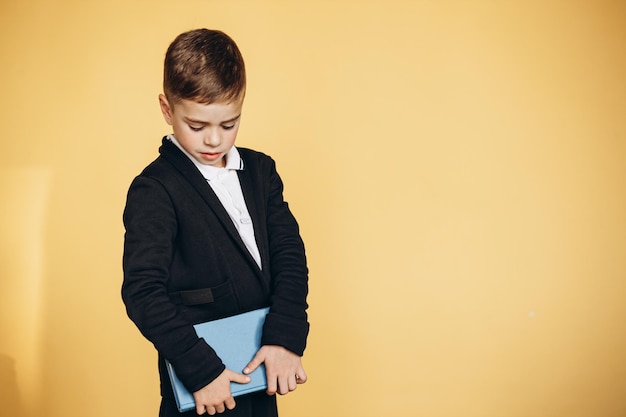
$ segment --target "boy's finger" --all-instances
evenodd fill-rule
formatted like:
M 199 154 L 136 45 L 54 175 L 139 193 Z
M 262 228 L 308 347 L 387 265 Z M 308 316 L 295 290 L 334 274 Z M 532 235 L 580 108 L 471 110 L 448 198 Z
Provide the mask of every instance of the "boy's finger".
M 249 376 L 233 372 L 230 376 L 230 381 L 233 382 L 241 384 L 245 384 L 250 382 L 252 380 Z
M 228 410 L 232 410 L 235 408 L 236 404 L 236 403 L 233 397 L 230 397 L 225 403 L 226 407 Z
M 269 378 L 268 376 L 267 382 L 267 386 L 266 393 L 271 396 L 276 394 L 278 390 L 278 386 L 276 378 Z
M 263 361 L 264 360 L 260 357 L 258 353 L 257 354 L 248 364 L 244 369 L 243 372 L 245 374 L 249 374 L 251 373 L 259 367 Z

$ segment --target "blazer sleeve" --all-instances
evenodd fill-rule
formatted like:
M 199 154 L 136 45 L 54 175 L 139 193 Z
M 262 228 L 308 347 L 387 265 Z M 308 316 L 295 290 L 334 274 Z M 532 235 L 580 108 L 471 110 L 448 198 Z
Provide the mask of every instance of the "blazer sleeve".
M 266 216 L 270 262 L 271 284 L 271 302 L 270 311 L 265 321 L 262 343 L 269 345 L 280 345 L 301 356 L 305 350 L 309 327 L 306 310 L 308 306 L 306 300 L 308 289 L 308 271 L 304 245 L 299 232 L 299 226 L 283 197 L 283 183 L 276 170 L 274 161 L 270 159 L 268 204 Z
M 147 339 L 152 342 L 161 355 L 172 363 L 180 379 L 190 392 L 195 392 L 215 379 L 225 368 L 213 349 L 202 339 L 198 337 L 191 323 L 181 317 L 176 306 L 168 295 L 169 266 L 172 260 L 177 233 L 177 219 L 174 205 L 167 190 L 158 180 L 145 176 L 138 176 L 131 184 L 123 217 L 125 232 L 123 261 L 124 279 L 122 287 L 122 296 L 128 315 Z

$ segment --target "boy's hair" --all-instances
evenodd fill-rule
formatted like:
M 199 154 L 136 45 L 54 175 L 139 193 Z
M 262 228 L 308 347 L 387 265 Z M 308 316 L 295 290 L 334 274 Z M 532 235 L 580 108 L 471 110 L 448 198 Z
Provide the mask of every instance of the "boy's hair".
M 180 34 L 171 44 L 167 51 L 165 59 L 163 88 L 167 99 L 175 103 L 185 99 L 205 104 L 220 102 L 228 102 L 241 97 L 245 94 L 246 82 L 245 65 L 241 54 L 235 42 L 227 35 L 221 31 L 205 29 L 197 29 Z

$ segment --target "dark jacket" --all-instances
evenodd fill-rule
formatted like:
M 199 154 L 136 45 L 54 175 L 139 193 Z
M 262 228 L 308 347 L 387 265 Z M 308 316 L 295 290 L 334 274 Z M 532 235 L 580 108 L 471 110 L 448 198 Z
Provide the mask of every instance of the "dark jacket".
M 263 328 L 262 344 L 281 345 L 299 355 L 303 355 L 309 326 L 306 313 L 307 271 L 304 248 L 297 223 L 283 198 L 283 184 L 270 157 L 248 149 L 238 148 L 245 168 L 238 172 L 243 194 L 254 226 L 255 237 L 261 256 L 261 270 L 246 248 L 230 218 L 211 188 L 192 162 L 169 140 L 163 139 L 159 157 L 134 179 L 129 189 L 123 220 L 126 229 L 123 260 L 124 278 L 122 294 L 129 316 L 147 339 L 153 343 L 159 353 L 162 393 L 163 397 L 171 397 L 171 387 L 163 366 L 163 357 L 171 362 L 184 385 L 193 393 L 212 381 L 223 371 L 224 366 L 211 347 L 196 335 L 193 324 L 224 317 L 266 306 L 271 306 Z

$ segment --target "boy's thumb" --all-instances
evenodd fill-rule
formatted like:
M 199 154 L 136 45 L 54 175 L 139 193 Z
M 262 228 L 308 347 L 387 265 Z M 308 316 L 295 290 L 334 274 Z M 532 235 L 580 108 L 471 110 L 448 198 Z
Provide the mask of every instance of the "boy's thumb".
M 255 356 L 248 364 L 243 370 L 244 375 L 245 374 L 249 374 L 255 371 L 263 361 L 258 352 Z
M 251 379 L 249 376 L 237 373 L 233 373 L 230 378 L 231 382 L 242 384 L 250 383 Z

